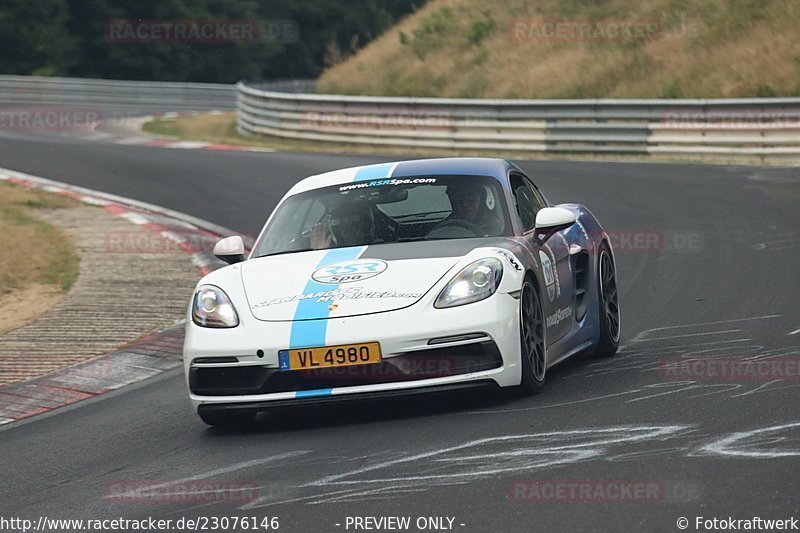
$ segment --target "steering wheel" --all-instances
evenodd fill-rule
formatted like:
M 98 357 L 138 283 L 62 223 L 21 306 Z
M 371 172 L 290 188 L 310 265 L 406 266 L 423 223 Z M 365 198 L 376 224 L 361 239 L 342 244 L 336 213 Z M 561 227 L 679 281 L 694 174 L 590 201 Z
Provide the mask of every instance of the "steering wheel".
M 303 243 L 303 246 L 310 241 L 311 226 L 309 228 L 303 231 L 298 235 L 289 241 L 289 246 L 295 245 L 299 243 Z
M 439 230 L 452 227 L 465 229 L 471 232 L 476 236 L 482 235 L 485 232 L 477 225 L 468 221 L 460 219 L 451 219 L 439 224 L 428 233 L 428 236 L 435 233 Z

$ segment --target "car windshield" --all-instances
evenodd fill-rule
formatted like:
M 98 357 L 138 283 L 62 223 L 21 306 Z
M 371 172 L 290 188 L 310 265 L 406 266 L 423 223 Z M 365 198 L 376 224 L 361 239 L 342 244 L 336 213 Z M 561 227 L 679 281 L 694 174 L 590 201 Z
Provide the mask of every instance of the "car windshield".
M 335 185 L 303 192 L 290 197 L 281 204 L 255 247 L 254 257 L 310 250 L 398 242 L 500 236 L 510 234 L 510 225 L 500 183 L 495 178 L 480 176 L 427 176 L 418 178 L 386 179 Z

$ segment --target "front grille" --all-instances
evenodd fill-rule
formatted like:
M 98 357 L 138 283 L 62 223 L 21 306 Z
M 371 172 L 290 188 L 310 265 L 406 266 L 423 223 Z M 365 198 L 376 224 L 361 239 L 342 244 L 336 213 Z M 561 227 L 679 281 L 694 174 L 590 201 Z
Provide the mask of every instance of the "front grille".
M 502 365 L 502 358 L 495 342 L 488 340 L 483 342 L 451 347 L 434 348 L 386 358 L 380 363 L 320 369 L 286 371 L 258 366 L 236 367 L 194 367 L 190 369 L 189 384 L 193 394 L 213 396 L 226 395 L 249 395 L 397 382 L 458 375 L 498 368 Z

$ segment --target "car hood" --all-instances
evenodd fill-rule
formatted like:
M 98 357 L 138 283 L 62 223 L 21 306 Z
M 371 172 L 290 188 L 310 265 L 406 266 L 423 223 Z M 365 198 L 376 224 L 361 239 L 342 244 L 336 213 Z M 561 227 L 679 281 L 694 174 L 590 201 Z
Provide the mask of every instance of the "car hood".
M 242 281 L 251 311 L 257 319 L 267 321 L 286 321 L 308 319 L 336 318 L 390 311 L 410 306 L 421 298 L 454 267 L 461 257 L 474 248 L 477 243 L 472 239 L 419 243 L 387 244 L 367 247 L 311 251 L 251 259 L 241 264 Z

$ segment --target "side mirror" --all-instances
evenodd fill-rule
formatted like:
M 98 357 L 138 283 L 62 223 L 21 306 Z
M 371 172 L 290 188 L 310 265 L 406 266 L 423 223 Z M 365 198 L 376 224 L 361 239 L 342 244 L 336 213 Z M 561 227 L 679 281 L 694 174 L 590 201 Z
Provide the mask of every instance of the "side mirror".
M 539 210 L 536 217 L 534 232 L 534 238 L 541 243 L 545 242 L 556 233 L 572 226 L 577 220 L 576 214 L 566 208 L 552 207 L 547 207 Z
M 243 240 L 240 236 L 231 236 L 218 241 L 215 245 L 213 251 L 213 255 L 219 259 L 229 264 L 234 264 L 245 260 L 245 252 Z

